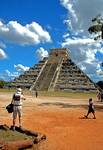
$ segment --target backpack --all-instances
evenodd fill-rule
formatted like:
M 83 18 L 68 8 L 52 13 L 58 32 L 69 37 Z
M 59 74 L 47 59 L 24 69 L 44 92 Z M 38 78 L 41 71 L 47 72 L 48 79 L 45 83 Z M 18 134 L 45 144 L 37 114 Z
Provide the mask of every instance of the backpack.
M 7 109 L 8 113 L 12 113 L 13 111 L 13 104 L 10 104 L 6 106 L 6 111 Z
M 14 94 L 13 97 L 14 101 L 20 101 L 20 95 L 16 94 Z

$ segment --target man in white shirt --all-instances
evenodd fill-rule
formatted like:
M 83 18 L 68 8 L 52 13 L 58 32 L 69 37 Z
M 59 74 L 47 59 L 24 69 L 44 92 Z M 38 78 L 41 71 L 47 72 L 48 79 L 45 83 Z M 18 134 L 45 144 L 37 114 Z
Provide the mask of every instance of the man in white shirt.
M 21 123 L 22 111 L 22 100 L 25 100 L 26 99 L 23 94 L 22 91 L 21 87 L 20 89 L 19 87 L 16 92 L 13 94 L 12 101 L 11 103 L 13 104 L 13 130 L 15 130 L 15 127 L 17 115 L 18 115 L 19 119 L 19 127 L 23 126 L 22 125 Z

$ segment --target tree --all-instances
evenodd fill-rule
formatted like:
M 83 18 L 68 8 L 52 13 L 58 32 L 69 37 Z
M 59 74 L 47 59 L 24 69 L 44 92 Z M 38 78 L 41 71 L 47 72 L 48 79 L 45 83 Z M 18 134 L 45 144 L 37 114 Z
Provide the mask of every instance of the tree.
M 5 82 L 6 81 L 0 80 L 0 88 L 3 88 L 5 84 Z
M 88 30 L 90 34 L 94 34 L 93 33 L 95 34 L 94 40 L 103 39 L 103 19 L 101 15 L 100 15 L 96 16 L 96 17 L 92 19 L 92 24 L 89 28 Z
M 96 17 L 92 19 L 92 25 L 90 26 L 88 30 L 90 34 L 94 34 L 95 35 L 94 40 L 103 39 L 103 17 L 100 15 L 96 16 Z M 101 67 L 103 67 L 103 61 L 101 64 Z
M 103 89 L 103 81 L 99 81 L 98 83 L 97 81 L 97 85 L 102 89 Z

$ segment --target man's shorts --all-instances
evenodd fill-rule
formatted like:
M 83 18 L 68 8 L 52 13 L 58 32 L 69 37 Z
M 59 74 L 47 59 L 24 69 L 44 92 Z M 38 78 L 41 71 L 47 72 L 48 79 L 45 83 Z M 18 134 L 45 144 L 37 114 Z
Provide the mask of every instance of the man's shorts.
M 89 108 L 88 113 L 94 113 L 95 112 L 93 108 Z
M 18 114 L 19 118 L 20 117 L 22 116 L 22 106 L 14 106 L 13 109 L 13 119 L 16 119 Z

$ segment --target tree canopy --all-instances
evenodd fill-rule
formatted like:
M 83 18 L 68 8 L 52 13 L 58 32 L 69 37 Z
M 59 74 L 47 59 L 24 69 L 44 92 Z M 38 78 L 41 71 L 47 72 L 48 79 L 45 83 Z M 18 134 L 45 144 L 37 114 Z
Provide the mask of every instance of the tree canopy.
M 92 24 L 89 28 L 88 30 L 90 34 L 94 34 L 93 33 L 97 36 L 94 37 L 94 40 L 103 39 L 103 19 L 101 15 L 100 15 L 96 16 L 96 17 L 92 19 Z
M 97 85 L 102 89 L 103 89 L 103 81 L 99 81 L 98 83 L 97 81 Z
M 0 88 L 4 88 L 7 84 L 9 82 L 3 81 L 5 80 L 0 80 Z

